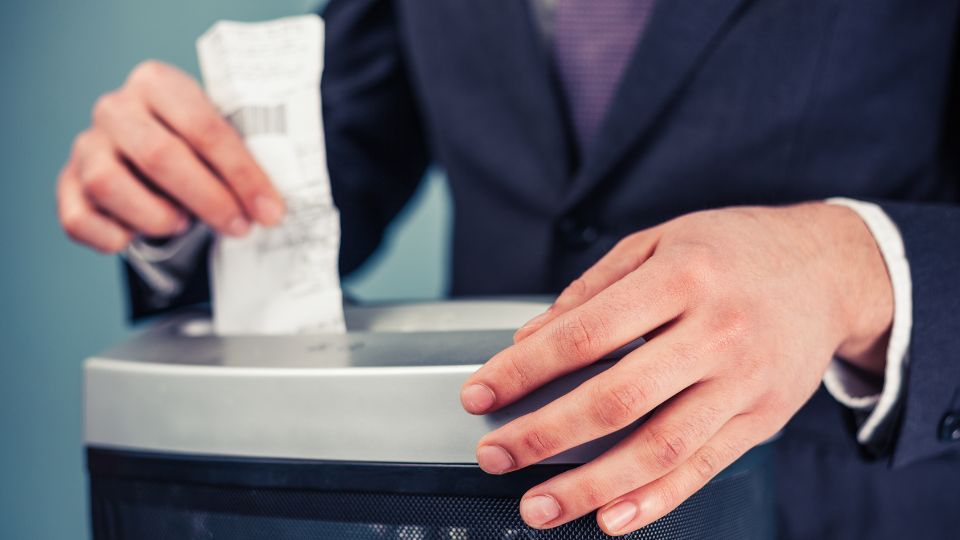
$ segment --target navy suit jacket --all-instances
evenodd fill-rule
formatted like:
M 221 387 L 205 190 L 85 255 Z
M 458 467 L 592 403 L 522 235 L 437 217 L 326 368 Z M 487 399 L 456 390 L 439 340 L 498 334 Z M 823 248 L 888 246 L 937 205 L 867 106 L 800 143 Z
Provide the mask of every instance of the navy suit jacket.
M 727 205 L 788 203 L 839 196 L 877 201 L 901 229 L 912 273 L 914 311 L 908 375 L 893 438 L 867 452 L 855 442 L 856 418 L 820 391 L 791 422 L 778 446 L 780 531 L 783 538 L 957 538 L 956 513 L 960 508 L 960 445 L 942 433 L 945 415 L 960 408 L 960 209 L 957 192 L 957 0 L 662 0 L 657 5 L 591 149 L 578 152 L 551 62 L 526 0 L 333 0 L 326 9 L 327 41 L 322 93 L 329 166 L 335 201 L 342 214 L 341 271 L 352 272 L 378 247 L 385 227 L 410 198 L 429 163 L 438 163 L 448 174 L 454 205 L 452 295 L 557 293 L 625 235 L 688 212 Z M 205 295 L 201 268 L 182 302 Z M 135 310 L 140 284 L 131 276 Z

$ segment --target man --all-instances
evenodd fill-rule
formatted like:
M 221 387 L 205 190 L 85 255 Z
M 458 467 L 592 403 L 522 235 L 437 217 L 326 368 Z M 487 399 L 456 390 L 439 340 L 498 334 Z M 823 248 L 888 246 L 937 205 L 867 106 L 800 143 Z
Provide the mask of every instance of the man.
M 546 381 L 585 365 L 642 335 L 650 340 L 614 367 L 542 409 L 490 433 L 477 445 L 478 464 L 493 475 L 510 472 L 628 425 L 652 410 L 650 419 L 606 455 L 531 489 L 521 501 L 521 515 L 533 527 L 550 528 L 596 510 L 598 523 L 609 534 L 626 534 L 664 515 L 751 447 L 787 426 L 777 448 L 780 533 L 783 538 L 955 538 L 955 510 L 960 507 L 960 315 L 960 207 L 956 206 L 954 79 L 958 2 L 730 0 L 490 0 L 479 2 L 342 0 L 327 7 L 327 54 L 322 88 L 330 173 L 343 224 L 342 272 L 352 271 L 377 247 L 385 227 L 413 192 L 430 160 L 448 171 L 455 207 L 453 295 L 562 292 L 551 309 L 519 330 L 514 345 L 496 356 L 466 382 L 460 395 L 467 411 L 481 415 L 510 403 Z M 132 264 L 163 270 L 186 285 L 177 295 L 158 295 L 143 272 L 130 272 L 135 315 L 203 299 L 205 269 L 179 239 L 196 218 L 223 235 L 244 235 L 253 223 L 269 226 L 283 218 L 282 200 L 191 78 L 171 67 L 150 61 L 136 68 L 124 86 L 96 103 L 91 128 L 80 135 L 58 183 L 62 224 L 73 238 L 102 251 L 119 252 L 132 244 Z M 135 237 L 179 237 L 154 246 Z

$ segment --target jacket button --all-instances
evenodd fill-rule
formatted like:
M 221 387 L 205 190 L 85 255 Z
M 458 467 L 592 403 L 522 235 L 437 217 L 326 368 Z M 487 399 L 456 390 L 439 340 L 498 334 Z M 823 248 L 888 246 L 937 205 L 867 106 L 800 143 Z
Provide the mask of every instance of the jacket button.
M 952 411 L 947 413 L 941 421 L 939 435 L 940 440 L 946 442 L 953 442 L 960 441 L 960 411 Z
M 567 247 L 571 249 L 581 250 L 586 248 L 596 242 L 600 235 L 597 228 L 580 222 L 574 218 L 568 216 L 561 219 L 557 224 L 557 233 L 562 243 Z

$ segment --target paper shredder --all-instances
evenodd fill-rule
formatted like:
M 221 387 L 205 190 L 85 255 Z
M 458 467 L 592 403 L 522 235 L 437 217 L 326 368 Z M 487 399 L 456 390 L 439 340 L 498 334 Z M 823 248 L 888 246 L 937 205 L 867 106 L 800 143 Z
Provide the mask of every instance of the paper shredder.
M 528 529 L 518 514 L 519 496 L 539 482 L 596 456 L 626 433 L 619 433 L 569 451 L 545 463 L 501 476 L 486 475 L 475 465 L 474 445 L 487 431 L 550 401 L 616 361 L 615 356 L 554 382 L 504 410 L 487 416 L 470 416 L 459 406 L 459 388 L 469 373 L 510 342 L 513 329 L 546 307 L 539 301 L 512 299 L 459 301 L 346 308 L 346 335 L 215 337 L 204 314 L 186 312 L 156 323 L 85 363 L 85 434 L 92 528 L 94 540 L 291 539 L 606 539 L 591 515 L 551 530 Z M 637 539 L 735 539 L 772 537 L 773 514 L 769 443 L 756 447 L 666 517 L 628 536 Z

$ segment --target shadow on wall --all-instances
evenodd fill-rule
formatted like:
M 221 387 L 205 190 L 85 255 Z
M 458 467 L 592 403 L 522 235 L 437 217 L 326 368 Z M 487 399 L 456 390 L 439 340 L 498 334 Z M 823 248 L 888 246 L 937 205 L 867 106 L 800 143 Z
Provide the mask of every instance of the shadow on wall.
M 0 539 L 81 539 L 87 536 L 81 424 L 81 360 L 126 334 L 118 268 L 115 258 L 100 256 L 69 243 L 58 228 L 53 198 L 55 177 L 68 152 L 73 136 L 88 124 L 90 107 L 98 95 L 119 85 L 137 61 L 156 57 L 197 73 L 193 40 L 217 19 L 259 20 L 309 11 L 317 3 L 300 0 L 221 0 L 156 2 L 121 0 L 51 0 L 44 2 L 4 2 L 0 8 L 0 66 L 3 74 L 0 101 L 4 105 L 0 138 L 3 179 L 0 183 L 0 253 L 5 254 L 0 267 L 1 350 L 0 355 L 0 470 Z M 450 218 L 445 185 L 436 174 L 426 182 L 412 205 L 391 232 L 392 243 L 360 274 L 345 284 L 353 295 L 361 299 L 437 297 L 445 288 L 446 241 Z

